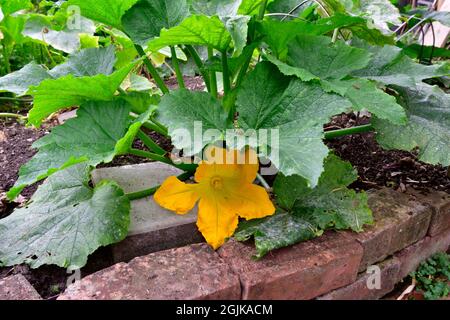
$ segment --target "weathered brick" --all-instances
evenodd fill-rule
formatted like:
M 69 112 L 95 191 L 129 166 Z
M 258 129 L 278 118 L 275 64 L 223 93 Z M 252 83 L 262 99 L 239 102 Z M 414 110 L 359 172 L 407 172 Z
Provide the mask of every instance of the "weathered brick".
M 416 191 L 410 192 L 415 196 L 416 196 L 418 201 L 429 204 L 432 208 L 433 212 L 430 224 L 428 231 L 428 235 L 434 236 L 450 228 L 450 194 L 443 192 L 439 192 L 435 191 L 424 194 L 420 192 Z
M 337 289 L 329 293 L 318 298 L 320 300 L 374 300 L 379 299 L 393 290 L 395 285 L 399 280 L 399 273 L 401 264 L 399 260 L 394 258 L 384 261 L 377 265 L 381 270 L 380 279 L 380 289 L 370 288 L 370 285 L 373 285 L 372 280 L 374 276 L 374 273 L 367 273 L 365 272 L 360 274 L 355 282 L 345 287 Z M 369 279 L 369 285 L 367 284 Z
M 18 274 L 0 280 L 0 300 L 41 300 L 42 298 L 31 284 L 27 280 L 22 274 Z
M 408 247 L 399 252 L 395 256 L 401 261 L 401 267 L 399 275 L 400 279 L 404 278 L 410 273 L 415 270 L 416 270 L 420 263 L 428 258 L 434 254 L 438 252 L 444 252 L 449 249 L 450 243 L 450 229 L 449 229 L 433 237 L 427 237 L 411 246 Z
M 137 258 L 128 263 L 119 263 L 109 268 L 93 274 L 70 286 L 58 299 L 63 300 L 146 300 L 185 299 L 189 300 L 196 299 L 240 299 L 240 285 L 238 276 L 234 274 L 229 266 L 206 244 L 197 244 L 190 246 L 153 253 L 146 256 Z
M 387 257 L 392 254 L 423 238 L 426 234 L 430 222 L 432 211 L 430 207 L 414 200 L 413 196 L 404 194 L 387 188 L 376 190 L 369 192 L 369 205 L 373 211 L 375 222 L 373 226 L 366 226 L 364 232 L 358 234 L 349 232 L 362 246 L 364 250 L 363 256 L 359 271 L 364 271 L 370 265 L 382 261 Z
M 232 240 L 227 243 L 218 251 L 220 256 L 230 264 L 232 268 L 240 277 L 243 292 L 242 299 L 311 299 L 332 290 L 349 284 L 355 281 L 362 254 L 362 247 L 349 236 L 333 232 L 327 232 L 322 237 L 285 248 L 273 251 L 260 260 L 255 261 L 252 257 L 254 253 L 254 246 L 247 243 L 240 243 Z

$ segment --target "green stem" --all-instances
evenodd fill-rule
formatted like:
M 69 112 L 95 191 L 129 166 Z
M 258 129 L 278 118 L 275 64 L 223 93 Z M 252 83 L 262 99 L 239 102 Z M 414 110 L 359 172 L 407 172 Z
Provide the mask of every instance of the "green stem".
M 210 78 L 211 80 L 210 85 L 211 91 L 212 96 L 216 98 L 217 96 L 218 91 L 217 88 L 217 79 L 216 72 L 213 70 L 211 70 L 210 73 Z M 208 48 L 208 59 L 210 60 L 214 57 L 213 48 L 209 47 Z
M 173 163 L 170 159 L 164 156 L 157 154 L 132 148 L 127 152 L 130 154 L 140 157 L 146 158 L 154 161 L 158 161 L 172 166 L 182 170 L 192 172 L 196 170 L 197 166 L 198 165 L 192 164 L 177 164 Z
M 208 92 L 211 92 L 210 79 L 210 75 L 205 71 L 205 67 L 197 51 L 193 46 L 189 45 L 185 47 L 187 51 L 193 59 L 202 76 Z
M 223 75 L 223 79 L 224 95 L 227 95 L 231 88 L 230 79 L 229 69 L 228 64 L 228 59 L 226 51 L 223 51 L 222 54 L 222 63 Z
M 149 189 L 144 190 L 132 193 L 126 194 L 130 201 L 136 200 L 148 197 L 153 195 L 158 190 L 160 186 L 156 186 Z M 192 172 L 186 172 L 176 177 L 180 180 L 183 181 L 187 180 L 192 176 Z
M 154 141 L 146 134 L 142 131 L 139 131 L 137 135 L 138 137 L 145 145 L 147 147 L 152 151 L 159 155 L 163 155 L 162 156 L 166 154 L 166 151 L 163 149 Z
M 7 74 L 11 73 L 11 69 L 9 59 L 10 59 L 9 54 L 7 51 L 6 45 L 2 42 L 2 50 L 4 59 L 5 67 L 6 74 Z
M 185 85 L 182 72 L 181 71 L 177 55 L 176 50 L 174 46 L 170 46 L 171 53 L 171 57 L 172 63 L 174 67 L 176 76 L 179 86 L 179 88 L 185 88 Z
M 153 115 L 150 120 L 164 132 L 166 133 L 164 134 L 168 134 L 168 129 L 162 124 L 155 119 Z
M 258 173 L 257 174 L 257 178 L 261 184 L 266 190 L 266 191 L 270 192 L 272 189 L 265 179 L 264 180 L 263 176 Z
M 26 99 L 10 97 L 0 97 L 0 100 L 9 101 L 14 101 L 28 103 L 30 103 L 34 100 L 30 99 Z
M 267 3 L 268 5 L 268 0 L 264 0 L 261 4 L 261 5 L 258 17 L 259 20 L 263 20 L 264 18 L 264 16 L 266 11 Z
M 368 125 L 363 125 L 355 127 L 336 130 L 325 132 L 325 139 L 328 140 L 348 135 L 363 133 L 371 132 L 375 130 L 374 127 L 370 124 L 366 124 Z
M 22 120 L 24 120 L 28 118 L 25 116 L 19 115 L 21 114 L 7 113 L 0 113 L 0 117 L 9 118 L 14 118 Z
M 169 93 L 169 90 L 162 79 L 145 52 L 143 48 L 139 45 L 135 45 L 135 47 L 137 51 L 141 57 L 144 57 L 144 62 L 146 66 L 148 71 L 151 75 L 162 92 L 165 94 Z

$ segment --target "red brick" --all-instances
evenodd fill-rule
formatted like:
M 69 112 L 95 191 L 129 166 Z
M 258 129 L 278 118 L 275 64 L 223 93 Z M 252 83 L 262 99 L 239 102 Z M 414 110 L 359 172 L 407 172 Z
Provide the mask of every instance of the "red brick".
M 197 299 L 240 299 L 240 285 L 238 276 L 234 274 L 229 266 L 206 244 L 197 244 L 190 246 L 158 252 L 137 258 L 128 263 L 120 263 L 85 278 L 69 287 L 58 299 L 65 300 L 149 300 L 184 299 L 188 300 Z
M 433 192 L 424 194 L 417 191 L 412 193 L 417 197 L 418 201 L 422 202 L 427 203 L 432 207 L 433 211 L 432 217 L 428 232 L 428 235 L 434 236 L 450 228 L 450 194 L 443 192 Z
M 436 236 L 432 237 L 427 237 L 413 245 L 401 251 L 395 255 L 401 262 L 401 269 L 399 275 L 400 279 L 404 278 L 411 272 L 416 270 L 420 263 L 428 258 L 434 254 L 438 252 L 444 252 L 449 249 L 450 243 L 450 228 L 448 230 Z
M 363 257 L 358 271 L 362 272 L 370 265 L 382 261 L 390 255 L 425 237 L 430 222 L 432 211 L 430 207 L 414 200 L 415 197 L 398 192 L 387 188 L 369 192 L 369 205 L 373 211 L 375 222 L 374 226 L 366 226 L 364 232 L 358 234 L 349 232 L 362 246 L 364 250 Z
M 243 292 L 242 299 L 311 299 L 332 290 L 349 284 L 355 281 L 362 254 L 362 247 L 349 236 L 332 232 L 327 232 L 322 237 L 285 248 L 273 251 L 260 260 L 251 259 L 254 252 L 254 245 L 241 243 L 231 240 L 218 251 L 220 256 L 231 265 L 235 273 L 239 274 Z
M 0 300 L 41 300 L 42 298 L 34 288 L 27 280 L 22 274 L 18 274 L 0 280 Z
M 338 289 L 318 298 L 320 300 L 374 300 L 379 299 L 392 291 L 399 280 L 399 273 L 401 264 L 399 260 L 395 258 L 393 258 L 383 262 L 378 265 L 381 271 L 380 278 L 381 289 L 369 289 L 367 281 L 373 276 L 373 273 L 367 273 L 365 272 L 360 274 L 355 282 L 345 287 Z

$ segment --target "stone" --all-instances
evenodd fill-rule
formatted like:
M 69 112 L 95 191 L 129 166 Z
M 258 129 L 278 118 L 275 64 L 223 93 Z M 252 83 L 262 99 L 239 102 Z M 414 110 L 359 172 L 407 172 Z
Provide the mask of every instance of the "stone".
M 434 254 L 440 252 L 446 252 L 450 245 L 450 228 L 448 230 L 437 235 L 433 237 L 428 236 L 420 241 L 409 247 L 404 249 L 396 254 L 395 257 L 397 257 L 401 263 L 401 267 L 399 275 L 400 279 L 402 279 L 409 275 L 412 272 L 416 270 L 420 263 L 424 261 L 430 257 Z
M 423 194 L 418 191 L 412 191 L 412 194 L 417 197 L 418 201 L 429 204 L 432 208 L 433 212 L 430 224 L 428 231 L 428 236 L 434 236 L 450 228 L 450 194 L 443 192 L 438 192 L 436 191 L 425 194 Z
M 369 205 L 373 212 L 375 223 L 371 226 L 366 226 L 363 233 L 344 232 L 354 237 L 360 243 L 364 250 L 363 257 L 358 271 L 363 272 L 368 266 L 384 260 L 387 257 L 421 239 L 426 235 L 431 218 L 432 210 L 429 206 L 420 202 L 414 200 L 414 197 L 387 188 L 380 189 L 369 192 Z
M 0 300 L 42 300 L 41 296 L 38 293 L 35 289 L 22 274 L 17 274 L 0 280 Z
M 68 287 L 64 293 L 57 298 L 60 300 L 201 300 L 236 300 L 240 299 L 240 285 L 238 276 L 232 272 L 231 268 L 206 244 L 194 244 L 194 245 L 153 253 L 146 256 L 137 258 L 128 263 L 120 263 L 91 275 Z
M 129 261 L 135 257 L 145 255 L 149 253 L 203 241 L 203 238 L 196 228 L 197 212 L 196 208 L 191 213 L 184 215 L 178 215 L 162 208 L 153 200 L 153 196 L 141 199 L 132 201 L 131 208 L 131 222 L 128 237 L 123 241 L 113 246 L 112 249 L 113 258 L 115 262 Z M 158 163 L 144 163 L 144 164 L 124 166 L 120 167 L 97 169 L 93 171 L 92 176 L 94 184 L 98 183 L 102 180 L 112 180 L 118 183 L 126 193 L 131 193 L 151 188 L 158 185 L 162 184 L 167 177 L 180 175 L 182 171 L 166 164 Z
M 232 239 L 218 250 L 219 255 L 230 264 L 234 272 L 239 275 L 242 288 L 242 296 L 243 300 L 278 299 L 301 300 L 314 298 L 337 288 L 345 286 L 355 281 L 362 256 L 362 247 L 352 238 L 341 233 L 326 232 L 323 236 L 310 241 L 304 242 L 288 247 L 273 251 L 258 261 L 251 257 L 255 253 L 254 245 L 247 243 L 240 243 Z
M 379 281 L 380 289 L 371 287 L 376 281 L 373 280 L 375 276 L 374 272 L 372 269 L 360 274 L 355 282 L 345 287 L 340 288 L 318 298 L 320 300 L 376 300 L 381 298 L 390 292 L 394 290 L 395 285 L 399 280 L 399 273 L 401 264 L 399 260 L 395 258 L 391 258 L 375 266 L 381 271 Z

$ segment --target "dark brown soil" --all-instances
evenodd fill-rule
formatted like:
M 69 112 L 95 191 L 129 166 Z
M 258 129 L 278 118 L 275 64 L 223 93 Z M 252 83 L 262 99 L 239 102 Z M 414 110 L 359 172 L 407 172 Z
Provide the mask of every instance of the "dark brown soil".
M 365 190 L 380 186 L 385 186 L 397 189 L 403 192 L 408 188 L 412 188 L 425 191 L 430 189 L 444 191 L 450 194 L 450 177 L 448 174 L 448 169 L 441 166 L 434 166 L 418 161 L 414 153 L 393 150 L 389 151 L 383 150 L 376 141 L 374 133 L 361 134 L 343 137 L 328 142 L 329 147 L 333 148 L 337 155 L 346 160 L 350 161 L 358 171 L 359 179 L 352 187 L 359 189 Z M 328 127 L 335 129 L 353 126 L 357 123 L 355 114 L 346 114 L 334 118 L 332 122 Z M 364 124 L 368 122 L 368 118 L 363 118 L 358 120 L 358 124 Z
M 185 86 L 190 90 L 197 91 L 203 91 L 206 87 L 203 81 L 202 77 L 196 76 L 198 77 L 184 77 Z M 176 77 L 171 77 L 166 81 L 166 85 L 167 85 L 169 89 L 173 90 L 178 88 L 179 86 Z

